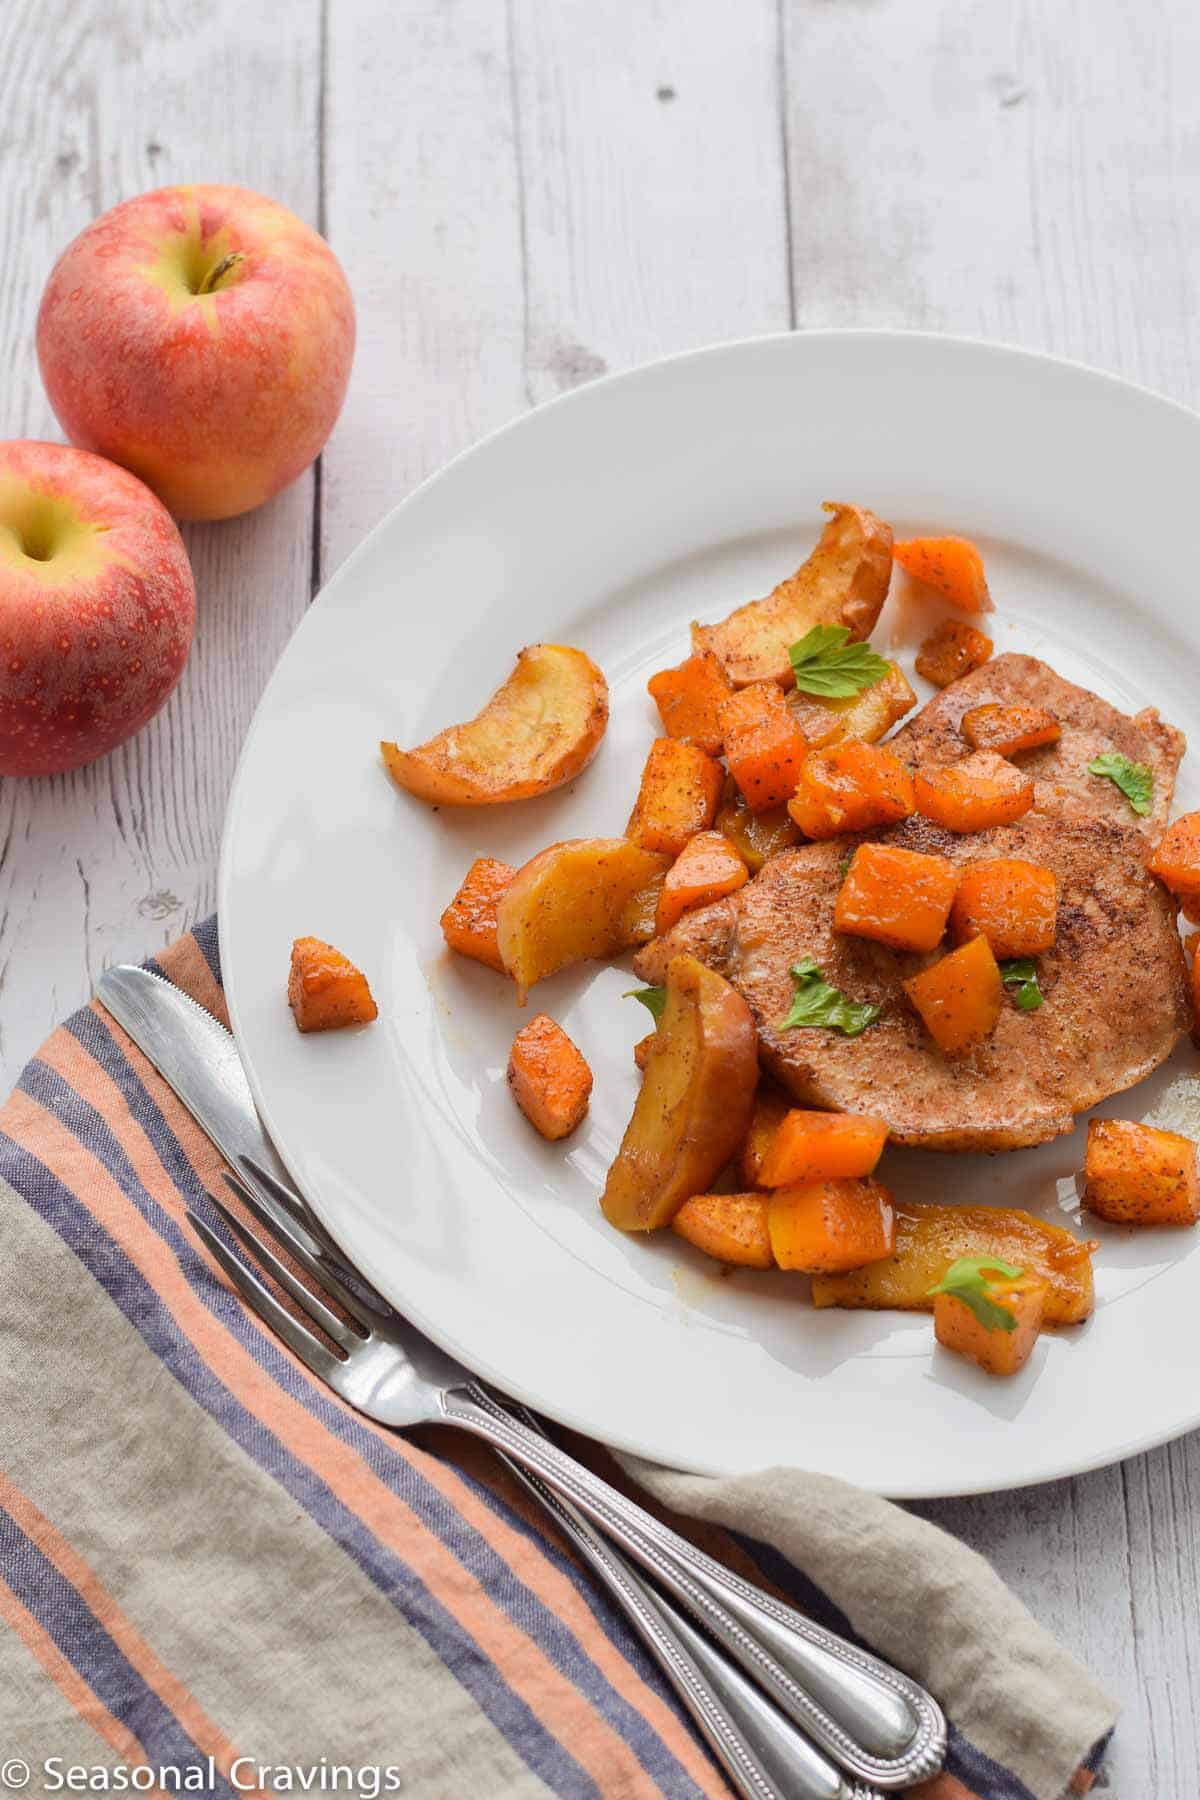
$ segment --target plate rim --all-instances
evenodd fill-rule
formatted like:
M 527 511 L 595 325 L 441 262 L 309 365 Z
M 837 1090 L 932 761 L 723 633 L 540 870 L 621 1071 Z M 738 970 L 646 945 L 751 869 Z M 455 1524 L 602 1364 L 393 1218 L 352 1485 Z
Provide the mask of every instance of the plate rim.
M 1200 425 L 1200 410 L 1146 385 L 1079 359 L 998 339 L 925 330 L 860 326 L 800 328 L 719 340 L 651 358 L 582 383 L 499 424 L 432 471 L 383 514 L 324 581 L 282 649 L 252 713 L 233 771 L 223 820 L 217 877 L 218 922 L 231 914 L 233 842 L 240 792 L 256 737 L 283 667 L 306 622 L 334 584 L 341 585 L 404 511 L 470 461 L 493 451 L 505 438 L 545 414 L 581 403 L 596 392 L 635 383 L 664 369 L 713 360 L 741 351 L 796 342 L 843 344 L 858 341 L 884 346 L 917 343 L 953 354 L 972 352 L 1003 360 L 1014 358 L 1109 386 L 1142 405 L 1148 402 L 1194 427 Z M 1156 1426 L 1090 1456 L 1071 1455 L 1041 1462 L 1035 1475 L 1017 1473 L 1012 1479 L 966 1479 L 950 1488 L 940 1479 L 931 1484 L 917 1479 L 881 1485 L 858 1479 L 864 1490 L 903 1500 L 928 1500 L 1004 1492 L 1043 1484 L 1107 1467 L 1179 1438 L 1200 1425 L 1200 1397 L 1194 1415 L 1164 1431 Z M 273 1111 L 247 1045 L 233 982 L 224 990 L 232 1029 L 255 1102 L 267 1130 Z M 555 1404 L 552 1416 L 569 1428 L 596 1437 L 596 1427 L 575 1410 Z M 529 1404 L 547 1411 L 544 1400 L 490 1370 L 479 1371 Z M 602 1439 L 609 1447 L 636 1458 L 655 1460 L 645 1446 L 608 1434 Z M 690 1464 L 696 1472 L 721 1477 L 730 1471 Z M 318 1201 L 308 1200 L 324 1224 L 335 1230 Z M 429 1336 L 439 1342 L 436 1332 L 423 1325 Z

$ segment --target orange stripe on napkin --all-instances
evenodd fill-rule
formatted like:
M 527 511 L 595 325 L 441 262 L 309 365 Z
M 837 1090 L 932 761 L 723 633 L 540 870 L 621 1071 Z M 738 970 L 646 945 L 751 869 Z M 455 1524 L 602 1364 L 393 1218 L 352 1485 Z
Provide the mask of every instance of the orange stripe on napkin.
M 132 1766 L 150 1766 L 145 1749 L 129 1729 L 108 1710 L 57 1647 L 44 1629 L 0 1575 L 0 1618 L 24 1645 L 80 1716 L 121 1758 Z M 138 1791 L 165 1800 L 160 1787 L 150 1787 Z
M 241 1404 L 318 1477 L 379 1541 L 410 1566 L 557 1741 L 593 1777 L 602 1793 L 636 1791 L 646 1772 L 619 1735 L 542 1651 L 495 1603 L 472 1573 L 430 1532 L 418 1515 L 380 1480 L 360 1456 L 275 1383 L 197 1297 L 175 1259 L 101 1163 L 47 1108 L 19 1089 L 8 1102 L 8 1127 L 25 1141 L 37 1144 L 41 1161 L 86 1205 L 151 1287 L 202 1360 Z M 304 1366 L 283 1346 L 279 1347 L 300 1369 Z M 224 1274 L 212 1264 L 215 1276 L 228 1287 Z
M 600 1627 L 575 1586 L 537 1546 L 488 1508 L 450 1461 L 396 1437 L 395 1433 L 357 1413 L 330 1390 L 328 1399 L 409 1459 L 579 1641 L 615 1691 L 636 1708 L 704 1793 L 722 1800 L 729 1790 L 673 1710 L 649 1687 L 623 1653 Z M 55 1069 L 72 1088 L 101 1111 L 146 1190 L 183 1226 L 186 1205 L 146 1133 L 129 1112 L 119 1087 L 70 1032 L 58 1030 L 43 1048 L 38 1059 Z M 168 1099 L 183 1119 L 168 1118 L 172 1131 L 197 1141 L 186 1146 L 189 1161 L 211 1163 L 213 1172 L 196 1170 L 208 1182 L 226 1165 L 167 1086 L 147 1062 L 143 1079 L 166 1116 Z M 731 1544 L 726 1560 L 745 1565 L 743 1572 L 753 1578 L 753 1564 Z M 714 1529 L 705 1535 L 728 1541 Z M 491 1462 L 494 1454 L 481 1446 L 483 1455 Z
M 227 1779 L 238 1752 L 205 1713 L 186 1687 L 161 1663 L 86 1562 L 35 1505 L 0 1470 L 0 1503 L 29 1539 L 73 1587 L 111 1639 L 201 1752 L 213 1756 L 216 1765 Z M 246 1793 L 270 1800 L 270 1790 L 244 1788 Z

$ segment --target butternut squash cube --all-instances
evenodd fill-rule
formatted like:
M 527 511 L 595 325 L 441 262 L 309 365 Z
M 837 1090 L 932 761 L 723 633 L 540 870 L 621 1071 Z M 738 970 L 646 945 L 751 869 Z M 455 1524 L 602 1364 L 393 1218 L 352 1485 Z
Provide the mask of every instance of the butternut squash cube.
M 721 707 L 732 691 L 718 658 L 710 651 L 702 650 L 687 659 L 677 667 L 654 675 L 646 686 L 658 709 L 664 730 L 670 738 L 687 740 L 712 756 L 721 754 L 723 739 L 720 720 Z
M 999 1019 L 1003 1001 L 1003 981 L 996 959 L 986 939 L 981 936 L 944 956 L 920 974 L 902 983 L 907 994 L 941 1052 L 950 1057 L 965 1054 L 992 1034 Z
M 983 1297 L 1012 1320 L 1011 1325 L 985 1324 L 964 1298 L 952 1293 L 940 1292 L 934 1296 L 934 1326 L 937 1343 L 966 1357 L 991 1375 L 1009 1376 L 1018 1372 L 1028 1360 L 1039 1335 L 1044 1317 L 1047 1288 L 1041 1277 L 1023 1272 L 1012 1278 L 984 1272 Z
M 959 871 L 947 858 L 899 849 L 890 845 L 867 843 L 856 850 L 835 901 L 834 926 L 838 932 L 870 939 L 897 949 L 924 952 L 934 950 L 941 941 L 959 881 Z
M 637 801 L 626 830 L 627 838 L 645 850 L 677 856 L 691 836 L 712 826 L 725 779 L 717 761 L 694 744 L 671 738 L 659 738 L 653 742 L 644 767 Z
M 546 1014 L 538 1014 L 517 1032 L 512 1045 L 507 1072 L 508 1085 L 520 1110 L 544 1139 L 557 1142 L 575 1130 L 587 1111 L 593 1080 L 589 1065 L 567 1033 Z
M 960 728 L 963 736 L 973 749 L 991 751 L 1004 757 L 1057 742 L 1061 736 L 1061 728 L 1054 714 L 1045 709 L 1027 705 L 985 704 L 968 710 L 963 716 Z
M 303 1033 L 333 1029 L 371 1022 L 379 1015 L 365 976 L 337 949 L 316 937 L 302 937 L 295 940 L 292 949 L 287 998 L 298 1029 Z
M 986 938 L 997 961 L 1038 956 L 1052 947 L 1056 939 L 1058 890 L 1056 874 L 1044 866 L 1015 858 L 999 858 L 968 865 L 962 872 L 950 915 L 951 934 L 956 944 L 962 944 L 979 935 Z
M 944 688 L 985 663 L 992 654 L 993 642 L 983 633 L 964 621 L 951 619 L 938 626 L 924 642 L 915 660 L 916 671 L 938 688 Z
M 1197 1165 L 1196 1142 L 1179 1134 L 1130 1121 L 1111 1119 L 1089 1120 L 1085 1168 L 1084 1207 L 1113 1223 L 1144 1226 L 1194 1225 L 1200 1217 L 1200 1176 Z
M 1182 816 L 1169 826 L 1147 861 L 1147 867 L 1173 892 L 1191 899 L 1200 896 L 1200 812 L 1193 812 Z
M 774 1189 L 769 1196 L 767 1218 L 773 1257 L 779 1267 L 812 1273 L 845 1271 L 889 1257 L 894 1244 L 894 1215 L 890 1192 L 877 1181 L 844 1179 L 805 1183 Z
M 767 1199 L 760 1193 L 699 1194 L 684 1202 L 672 1221 L 672 1229 L 683 1239 L 724 1264 L 765 1269 L 774 1266 L 767 1223 Z
M 516 868 L 495 858 L 481 857 L 473 862 L 456 894 L 441 916 L 440 923 L 447 946 L 457 953 L 478 961 L 501 973 L 505 972 L 498 948 L 496 926 L 498 903 L 516 873 Z
M 964 835 L 1012 823 L 1029 811 L 1034 801 L 1034 782 L 1011 764 L 990 752 L 979 751 L 955 764 L 927 766 L 917 770 L 914 783 L 916 810 L 944 828 Z
M 765 1189 L 830 1179 L 861 1178 L 873 1172 L 887 1140 L 888 1130 L 886 1122 L 872 1117 L 791 1109 L 778 1126 L 762 1159 L 757 1182 Z
M 903 764 L 886 749 L 853 738 L 827 748 L 811 752 L 803 762 L 793 798 L 788 803 L 788 813 L 809 839 L 821 840 L 891 824 L 910 816 L 915 809 L 913 779 Z
M 718 831 L 704 831 L 688 841 L 665 877 L 656 908 L 656 934 L 661 935 L 668 931 L 685 912 L 713 902 L 737 890 L 750 879 L 747 868 L 726 837 Z

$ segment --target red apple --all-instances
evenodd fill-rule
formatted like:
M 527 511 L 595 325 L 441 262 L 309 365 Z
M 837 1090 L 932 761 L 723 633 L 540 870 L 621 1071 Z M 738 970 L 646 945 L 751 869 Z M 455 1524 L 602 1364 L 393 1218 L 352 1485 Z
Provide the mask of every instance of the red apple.
M 143 726 L 162 706 L 179 678 L 190 647 L 194 617 L 194 583 L 187 555 L 176 524 L 156 496 L 130 472 L 88 452 L 61 445 L 26 440 L 0 443 L 0 775 L 43 775 L 65 771 L 109 752 Z
M 56 416 L 72 443 L 103 454 L 137 473 L 180 519 L 232 517 L 262 503 L 296 478 L 319 454 L 341 410 L 353 354 L 355 330 L 352 297 L 338 262 L 321 237 L 285 208 L 249 190 L 220 184 L 163 188 L 120 204 L 86 227 L 58 259 L 39 307 L 37 346 L 43 382 Z

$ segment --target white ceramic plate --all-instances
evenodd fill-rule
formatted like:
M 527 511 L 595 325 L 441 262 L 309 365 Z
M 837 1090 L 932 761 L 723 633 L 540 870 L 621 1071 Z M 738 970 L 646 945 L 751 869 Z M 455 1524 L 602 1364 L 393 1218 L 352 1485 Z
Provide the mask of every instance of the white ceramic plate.
M 621 832 L 656 721 L 645 679 L 687 654 L 687 626 L 766 591 L 808 553 L 827 497 L 869 504 L 906 535 L 928 527 L 962 532 L 982 544 L 996 602 L 996 648 L 1031 651 L 1130 711 L 1150 702 L 1185 729 L 1200 728 L 1196 675 L 1200 628 L 1190 547 L 1200 461 L 1200 419 L 1102 374 L 1012 350 L 911 334 L 815 333 L 715 347 L 594 384 L 524 418 L 462 457 L 396 509 L 335 576 L 292 640 L 258 708 L 228 808 L 221 880 L 222 951 L 236 1034 L 266 1123 L 316 1212 L 380 1289 L 439 1342 L 515 1395 L 614 1445 L 700 1472 L 801 1463 L 899 1497 L 962 1493 L 1034 1482 L 1115 1460 L 1200 1422 L 1195 1316 L 1200 1232 L 1125 1234 L 1096 1225 L 1099 1309 L 1086 1328 L 1044 1339 L 1021 1377 L 998 1384 L 934 1347 L 928 1317 L 811 1311 L 799 1276 L 724 1273 L 669 1234 L 635 1242 L 604 1224 L 596 1200 L 636 1094 L 631 1048 L 648 1027 L 626 967 L 584 966 L 542 985 L 535 998 L 582 1046 L 596 1073 L 591 1115 L 567 1145 L 545 1146 L 517 1113 L 503 1079 L 510 1040 L 523 1016 L 499 976 L 444 952 L 437 919 L 473 855 L 487 852 L 517 863 L 556 838 Z M 540 638 L 579 644 L 602 664 L 612 687 L 612 724 L 596 761 L 568 790 L 511 808 L 432 811 L 394 789 L 377 758 L 381 737 L 412 743 L 473 712 L 508 673 L 517 647 Z M 888 1151 L 883 1173 L 901 1194 L 1019 1204 L 1062 1222 L 1083 1153 L 1083 1131 L 1041 1149 L 988 1158 Z M 369 973 L 382 1018 L 367 1030 L 301 1038 L 283 1000 L 291 940 L 309 932 L 337 944 Z M 908 663 L 929 617 L 898 591 L 875 637 Z M 1103 1110 L 1142 1117 L 1167 1086 L 1163 1075 Z M 1200 804 L 1200 785 L 1186 762 L 1177 803 Z

